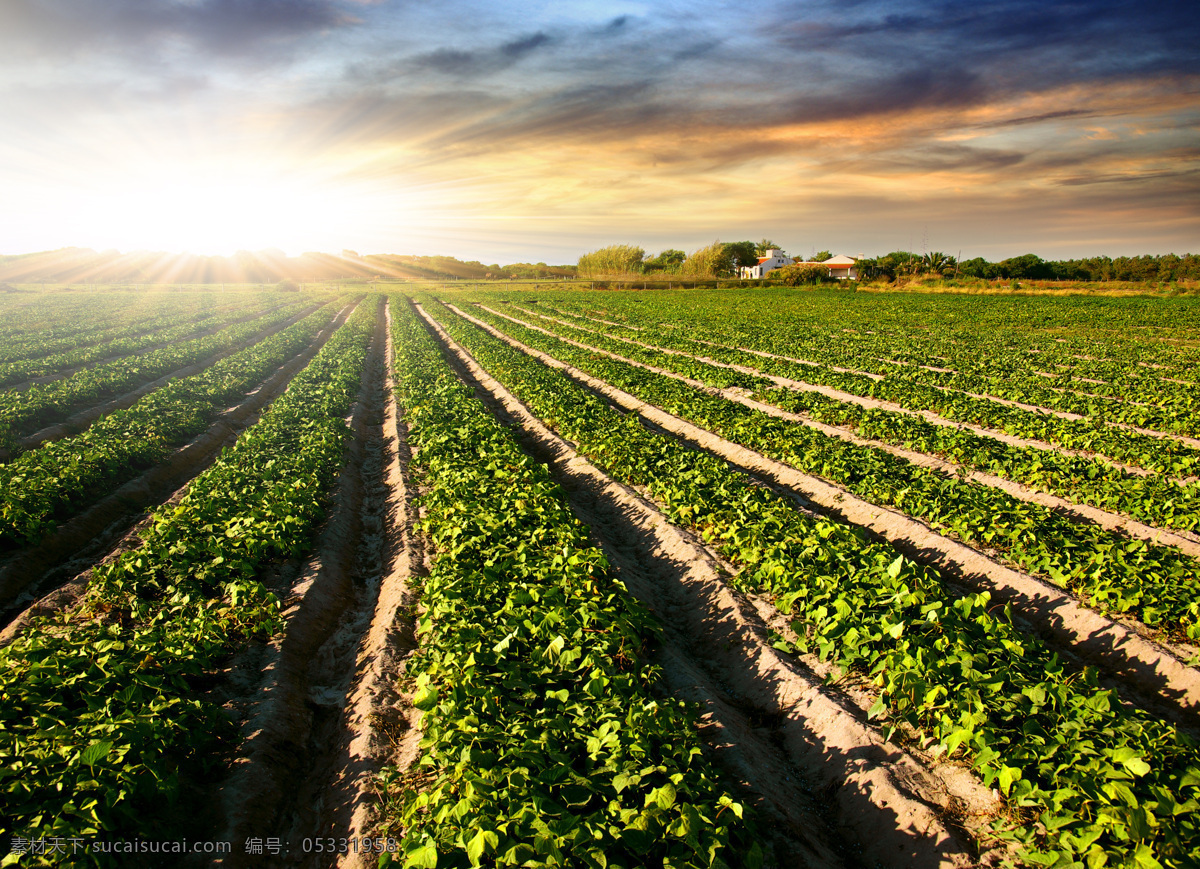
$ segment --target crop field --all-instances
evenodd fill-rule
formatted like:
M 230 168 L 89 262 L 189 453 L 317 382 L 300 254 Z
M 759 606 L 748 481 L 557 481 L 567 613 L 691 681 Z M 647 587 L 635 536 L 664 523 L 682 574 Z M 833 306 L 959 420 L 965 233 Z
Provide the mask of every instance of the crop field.
M 413 284 L 297 292 L 219 289 L 23 293 L 0 298 L 0 817 L 4 866 L 449 867 L 1193 867 L 1200 860 L 1200 299 L 909 295 L 779 289 L 630 291 Z

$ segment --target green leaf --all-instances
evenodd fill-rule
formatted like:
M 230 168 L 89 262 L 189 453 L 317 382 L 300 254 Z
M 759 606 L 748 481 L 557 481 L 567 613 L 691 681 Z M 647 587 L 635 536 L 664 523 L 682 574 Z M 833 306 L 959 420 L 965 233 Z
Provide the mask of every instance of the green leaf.
M 467 854 L 472 866 L 480 866 L 481 858 L 489 847 L 493 849 L 497 848 L 499 844 L 499 838 L 496 832 L 480 830 L 467 844 Z
M 113 743 L 109 741 L 102 741 L 91 744 L 80 754 L 80 762 L 90 767 L 108 755 L 113 747 Z
M 677 796 L 676 789 L 672 783 L 668 782 L 651 792 L 650 798 L 661 808 L 665 810 L 671 808 L 675 803 Z
M 998 774 L 999 789 L 1007 796 L 1014 781 L 1021 780 L 1022 774 L 1019 768 L 1006 766 L 1002 766 Z
M 894 579 L 899 576 L 903 567 L 904 559 L 903 555 L 899 555 L 888 567 L 887 572 L 890 577 Z
M 427 685 L 420 688 L 413 697 L 412 704 L 414 707 L 424 711 L 428 711 L 436 706 L 438 701 L 438 689 L 433 686 Z
M 433 842 L 428 841 L 419 847 L 406 853 L 405 869 L 436 869 L 438 862 L 438 852 Z
M 514 630 L 508 634 L 493 646 L 492 651 L 497 654 L 503 654 L 510 646 L 512 641 L 516 634 Z

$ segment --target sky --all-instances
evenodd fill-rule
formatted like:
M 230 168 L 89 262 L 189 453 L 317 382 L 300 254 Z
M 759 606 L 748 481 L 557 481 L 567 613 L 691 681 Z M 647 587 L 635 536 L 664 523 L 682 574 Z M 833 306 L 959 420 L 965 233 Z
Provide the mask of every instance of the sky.
M 744 2 L 498 2 L 399 0 L 0 0 L 0 255 L 67 247 L 228 254 L 240 249 L 448 255 L 490 262 L 573 263 L 581 253 L 616 242 L 691 251 L 713 241 L 770 238 L 794 255 L 934 250 L 995 260 L 1032 251 L 1045 258 L 1200 251 L 1200 3 L 1157 0 L 1056 3 L 1037 0 L 807 0 Z

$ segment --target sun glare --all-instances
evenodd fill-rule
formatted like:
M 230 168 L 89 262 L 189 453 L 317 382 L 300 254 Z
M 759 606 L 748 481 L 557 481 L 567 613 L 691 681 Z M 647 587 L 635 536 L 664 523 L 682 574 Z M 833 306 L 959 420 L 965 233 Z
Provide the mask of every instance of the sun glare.
M 330 227 L 345 226 L 354 213 L 353 194 L 310 179 L 263 174 L 177 169 L 134 172 L 90 185 L 89 195 L 76 202 L 76 221 L 100 227 L 106 245 L 126 250 L 135 248 L 204 254 L 230 254 L 237 250 L 276 247 L 296 254 L 329 237 Z

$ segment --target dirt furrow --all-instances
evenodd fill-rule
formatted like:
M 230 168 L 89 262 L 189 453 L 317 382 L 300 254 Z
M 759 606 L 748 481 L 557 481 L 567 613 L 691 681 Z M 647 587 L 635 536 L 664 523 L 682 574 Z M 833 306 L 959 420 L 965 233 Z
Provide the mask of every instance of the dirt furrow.
M 217 353 L 205 359 L 169 373 L 126 393 L 95 406 L 79 411 L 63 422 L 42 429 L 20 440 L 20 451 L 29 451 L 46 442 L 58 440 L 80 433 L 102 416 L 130 407 L 142 397 L 166 385 L 173 380 L 200 373 L 222 359 L 246 349 L 251 344 L 243 343 Z M 270 337 L 302 320 L 318 308 L 314 305 L 281 324 L 270 328 L 256 337 L 254 343 Z
M 408 655 L 416 648 L 415 622 L 420 610 L 417 592 L 409 586 L 413 578 L 424 573 L 422 538 L 415 526 L 417 519 L 407 475 L 412 458 L 395 400 L 389 299 L 387 313 L 386 371 L 382 428 L 383 474 L 370 482 L 380 507 L 378 533 L 383 536 L 383 569 L 373 617 L 358 656 L 343 723 L 340 756 L 345 758 L 329 788 L 332 795 L 325 801 L 330 810 L 321 824 L 356 842 L 370 835 L 377 817 L 374 777 L 385 763 L 404 770 L 418 758 L 420 713 L 398 689 Z M 376 857 L 361 851 L 343 856 L 338 865 L 344 869 L 363 869 L 375 865 Z
M 315 356 L 354 308 L 348 305 L 322 330 L 304 351 L 293 357 L 239 403 L 223 412 L 206 431 L 175 452 L 169 459 L 119 487 L 115 492 L 61 524 L 59 528 L 36 545 L 17 552 L 0 563 L 0 619 L 7 625 L 0 634 L 0 645 L 9 642 L 34 616 L 70 606 L 82 592 L 89 574 L 87 569 L 124 537 L 150 505 L 161 503 L 213 461 L 223 447 L 235 441 L 240 432 L 254 423 L 265 407 L 286 389 L 292 378 Z
M 394 405 L 389 405 L 386 320 L 381 314 L 350 421 L 354 436 L 335 489 L 334 504 L 322 528 L 316 548 L 283 590 L 285 629 L 264 649 L 241 662 L 241 690 L 224 699 L 241 716 L 243 738 L 230 772 L 215 795 L 222 817 L 223 839 L 239 843 L 251 837 L 278 837 L 285 851 L 271 865 L 294 867 L 327 867 L 337 863 L 337 855 L 317 848 L 316 840 L 347 840 L 352 832 L 364 835 L 370 820 L 371 783 L 380 763 L 397 753 L 415 757 L 417 738 L 413 714 L 393 687 L 407 652 L 416 647 L 408 580 L 414 568 L 413 551 L 407 544 L 412 523 L 399 458 L 404 449 L 397 432 Z M 223 866 L 262 866 L 262 856 L 233 853 L 214 863 Z M 357 856 L 347 848 L 347 862 Z
M 958 799 L 987 803 L 989 794 L 976 783 L 929 768 L 864 723 L 813 673 L 775 650 L 753 604 L 731 590 L 723 580 L 721 566 L 708 550 L 631 489 L 612 481 L 548 428 L 484 370 L 419 307 L 418 311 L 466 377 L 501 416 L 516 424 L 525 448 L 548 465 L 567 493 L 574 512 L 588 525 L 630 591 L 646 603 L 666 627 L 658 659 L 671 689 L 703 706 L 702 730 L 717 761 L 747 788 L 774 828 L 776 850 L 793 866 L 835 866 L 842 862 L 887 866 L 979 866 L 978 854 L 946 815 Z
M 722 457 L 736 466 L 797 492 L 831 514 L 851 524 L 867 528 L 915 559 L 934 565 L 972 587 L 990 591 L 998 600 L 1011 602 L 1048 642 L 1100 667 L 1119 681 L 1125 694 L 1136 698 L 1139 704 L 1169 718 L 1193 725 L 1200 724 L 1200 673 L 1152 638 L 1145 626 L 1115 621 L 1083 606 L 1069 592 L 1000 563 L 971 547 L 933 531 L 929 526 L 898 511 L 869 503 L 841 488 L 717 436 L 522 343 L 470 315 L 457 311 L 461 316 L 505 342 L 567 375 L 618 405 L 682 439 Z

